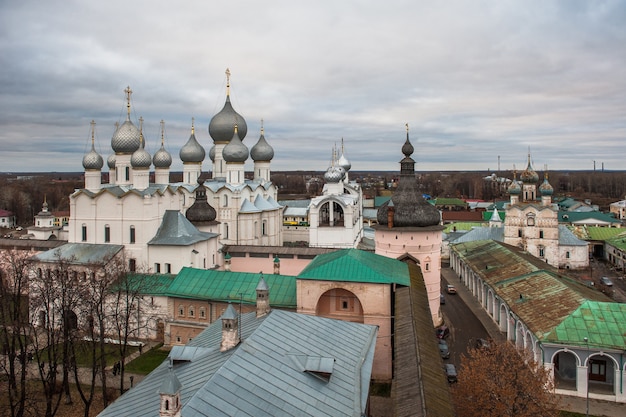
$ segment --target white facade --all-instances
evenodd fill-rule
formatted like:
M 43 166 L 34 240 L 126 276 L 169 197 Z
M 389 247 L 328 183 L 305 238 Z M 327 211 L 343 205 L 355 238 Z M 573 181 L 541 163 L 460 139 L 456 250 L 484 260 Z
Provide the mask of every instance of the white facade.
M 341 156 L 337 161 L 335 149 L 333 155 L 330 166 L 324 175 L 326 182 L 323 188 L 322 195 L 312 199 L 308 209 L 309 213 L 309 247 L 357 248 L 363 237 L 363 196 L 361 187 L 354 181 L 350 182 L 348 174 L 351 164 L 343 154 L 343 143 Z
M 225 244 L 265 245 L 282 246 L 282 207 L 277 202 L 277 189 L 270 181 L 270 160 L 255 161 L 255 180 L 244 179 L 245 161 L 231 164 L 224 171 L 223 163 L 224 137 L 231 138 L 236 132 L 236 127 L 224 123 L 234 111 L 228 98 L 223 110 L 215 116 L 217 128 L 209 127 L 212 137 L 215 132 L 222 135 L 220 140 L 214 139 L 215 147 L 210 156 L 222 166 L 202 185 L 198 183 L 205 154 L 204 148 L 196 138 L 193 123 L 189 140 L 180 151 L 180 157 L 183 162 L 183 182 L 173 183 L 169 181 L 170 154 L 164 149 L 162 136 L 161 149 L 152 156 L 145 151 L 142 128 L 137 129 L 130 119 L 130 89 L 127 88 L 127 120 L 115 129 L 111 142 L 113 153 L 108 160 L 110 184 L 101 183 L 102 158 L 93 150 L 82 160 L 85 171 L 85 187 L 74 192 L 70 197 L 69 243 L 123 244 L 131 267 L 142 272 L 177 273 L 184 265 L 199 268 L 215 268 L 223 265 L 223 255 L 219 249 Z M 184 214 L 195 202 L 196 188 L 204 185 L 208 202 L 215 210 L 215 215 L 209 220 L 215 224 L 208 231 L 198 225 L 197 233 L 209 232 L 210 236 L 196 237 L 191 243 L 173 232 L 171 243 L 157 247 L 150 243 L 162 226 L 165 212 L 174 210 Z M 256 153 L 271 159 L 273 152 L 263 137 L 261 150 Z M 150 183 L 150 168 L 155 170 L 155 183 Z M 237 178 L 235 182 L 228 182 L 227 177 Z

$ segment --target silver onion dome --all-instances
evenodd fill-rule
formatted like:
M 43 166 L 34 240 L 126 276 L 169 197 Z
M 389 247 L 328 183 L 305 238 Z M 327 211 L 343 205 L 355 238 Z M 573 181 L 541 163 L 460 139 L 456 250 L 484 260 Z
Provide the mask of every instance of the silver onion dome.
M 111 146 L 116 153 L 123 154 L 131 154 L 139 148 L 141 142 L 139 130 L 128 118 L 115 132 L 111 140 Z
M 205 152 L 204 148 L 200 145 L 196 139 L 195 134 L 195 129 L 192 121 L 191 134 L 186 144 L 181 148 L 179 153 L 180 159 L 184 162 L 191 162 L 198 163 L 203 161 L 205 157 Z
M 344 148 L 343 139 L 342 137 L 341 148 L 341 156 L 337 162 L 337 165 L 343 168 L 346 172 L 350 170 L 351 168 L 351 164 L 349 160 L 345 157 L 345 153 Z
M 132 154 L 131 159 L 131 166 L 134 168 L 149 168 L 152 163 L 152 158 L 150 154 L 146 151 L 144 147 L 145 145 L 145 141 L 142 134 L 141 136 L 141 143 L 138 149 Z
M 325 172 L 324 177 L 324 178 L 327 183 L 334 184 L 338 183 L 342 180 L 345 175 L 345 171 L 335 166 L 332 166 L 328 168 L 329 169 Z
M 114 152 L 112 155 L 111 153 L 107 159 L 107 165 L 109 169 L 113 170 L 115 169 L 116 161 L 116 155 Z
M 274 151 L 272 147 L 268 144 L 264 136 L 264 131 L 262 127 L 260 137 L 256 144 L 252 147 L 250 151 L 250 155 L 253 161 L 271 161 L 274 156 Z
M 212 162 L 215 162 L 216 147 L 214 144 L 210 149 L 209 153 L 209 157 Z
M 163 143 L 160 148 L 154 155 L 152 159 L 153 165 L 154 163 L 155 168 L 169 168 L 172 163 L 172 157 L 170 153 L 165 149 Z
M 89 170 L 99 170 L 103 168 L 104 162 L 102 156 L 97 153 L 94 148 L 93 143 L 90 152 L 85 155 L 82 162 L 84 169 Z
M 91 125 L 91 150 L 83 158 L 82 164 L 85 170 L 101 170 L 104 164 L 102 156 L 96 152 L 95 147 L 95 121 L 92 120 Z
M 238 127 L 239 126 L 235 125 L 234 130 L 234 134 L 231 139 L 229 143 L 225 146 L 222 153 L 223 157 L 226 162 L 233 162 L 242 163 L 246 161 L 249 155 L 249 151 L 247 147 L 243 144 L 238 134 Z
M 208 130 L 211 137 L 215 143 L 228 143 L 233 137 L 234 127 L 237 126 L 240 140 L 244 139 L 247 133 L 247 125 L 245 119 L 233 109 L 230 99 L 230 72 L 227 68 L 226 72 L 227 78 L 227 93 L 225 103 L 221 111 L 214 115 L 209 124 Z

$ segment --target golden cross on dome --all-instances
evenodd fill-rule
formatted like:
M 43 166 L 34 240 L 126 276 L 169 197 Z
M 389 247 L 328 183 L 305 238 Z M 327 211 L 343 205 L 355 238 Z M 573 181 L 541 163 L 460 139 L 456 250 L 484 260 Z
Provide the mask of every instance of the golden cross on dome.
M 123 91 L 126 93 L 127 105 L 127 112 L 129 118 L 130 116 L 130 103 L 132 92 L 132 91 L 128 85 L 127 88 Z

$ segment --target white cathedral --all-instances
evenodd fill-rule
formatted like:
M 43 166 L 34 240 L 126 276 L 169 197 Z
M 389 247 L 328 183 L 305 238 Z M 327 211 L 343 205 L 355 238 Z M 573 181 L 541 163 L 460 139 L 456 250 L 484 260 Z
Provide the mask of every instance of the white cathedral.
M 125 89 L 127 113 L 126 121 L 116 128 L 111 140 L 112 154 L 108 157 L 109 183 L 102 183 L 103 158 L 95 151 L 93 125 L 91 150 L 84 157 L 85 185 L 70 196 L 69 243 L 116 244 L 124 246 L 129 269 L 149 273 L 177 273 L 184 265 L 205 269 L 223 266 L 222 245 L 282 246 L 282 207 L 277 201 L 277 189 L 270 181 L 270 165 L 275 150 L 267 143 L 262 127 L 258 141 L 249 149 L 243 142 L 247 132 L 246 121 L 232 107 L 230 99 L 230 74 L 227 70 L 226 100 L 223 108 L 211 120 L 207 129 L 214 143 L 209 152 L 213 170 L 211 178 L 200 179 L 206 151 L 196 138 L 193 120 L 189 139 L 178 154 L 183 163 L 183 182 L 170 182 L 171 154 L 164 148 L 164 129 L 161 121 L 161 147 L 152 156 L 146 151 L 141 118 L 138 127 L 131 121 L 131 89 Z M 245 165 L 250 157 L 253 162 L 253 179 L 245 179 Z M 154 183 L 150 182 L 150 168 L 154 166 Z

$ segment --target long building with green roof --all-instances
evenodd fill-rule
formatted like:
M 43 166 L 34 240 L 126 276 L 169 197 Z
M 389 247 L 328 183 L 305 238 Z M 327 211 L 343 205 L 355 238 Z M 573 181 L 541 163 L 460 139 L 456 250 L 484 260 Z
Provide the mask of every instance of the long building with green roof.
M 509 341 L 531 353 L 535 360 L 551 371 L 556 384 L 557 393 L 585 397 L 588 393 L 587 388 L 588 378 L 594 381 L 589 395 L 595 398 L 618 402 L 626 402 L 626 304 L 614 302 L 607 296 L 594 288 L 564 274 L 559 270 L 515 247 L 491 240 L 458 243 L 451 247 L 451 266 Z

